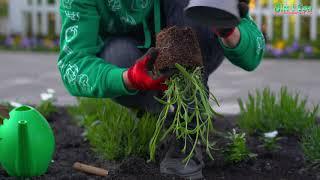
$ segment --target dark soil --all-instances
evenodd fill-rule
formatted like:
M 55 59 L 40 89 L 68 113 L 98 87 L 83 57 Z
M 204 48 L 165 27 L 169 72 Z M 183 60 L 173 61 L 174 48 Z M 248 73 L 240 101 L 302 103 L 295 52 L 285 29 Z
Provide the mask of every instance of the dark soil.
M 60 112 L 48 119 L 54 131 L 56 139 L 56 151 L 52 162 L 46 174 L 40 177 L 33 179 L 101 179 L 98 177 L 89 175 L 73 170 L 72 167 L 73 163 L 77 161 L 103 168 L 108 169 L 110 174 L 107 179 L 147 179 L 176 179 L 178 178 L 161 175 L 159 171 L 159 164 L 151 164 L 140 158 L 134 158 L 128 159 L 122 162 L 112 162 L 105 160 L 97 155 L 90 147 L 88 142 L 82 137 L 83 129 L 76 125 L 67 114 L 64 108 L 60 108 Z M 261 147 L 261 143 L 254 137 L 248 137 L 248 144 L 252 152 L 258 154 L 257 159 L 237 164 L 225 164 L 221 154 L 217 151 L 215 155 L 216 159 L 212 161 L 206 158 L 206 166 L 203 171 L 206 179 L 228 179 L 232 180 L 265 179 L 302 179 L 306 180 L 313 179 L 320 179 L 320 173 L 306 168 L 301 150 L 298 143 L 298 139 L 294 137 L 283 137 L 280 142 L 281 150 L 273 153 L 268 153 Z M 237 118 L 234 116 L 227 116 L 227 117 L 216 120 L 214 124 L 219 131 L 228 131 L 236 127 L 235 122 Z M 0 179 L 15 179 L 8 177 L 4 170 L 0 170 Z M 222 147 L 225 142 L 218 142 L 218 146 Z
M 195 32 L 189 27 L 181 28 L 174 26 L 162 31 L 158 34 L 156 44 L 156 48 L 160 50 L 160 53 L 155 63 L 155 67 L 157 71 L 161 71 L 175 68 L 175 63 L 178 63 L 183 66 L 187 68 L 197 67 L 198 66 L 202 66 L 203 62 L 200 48 L 198 40 Z
M 3 124 L 3 119 L 1 118 L 5 118 L 9 117 L 9 110 L 6 106 L 0 105 L 0 125 Z

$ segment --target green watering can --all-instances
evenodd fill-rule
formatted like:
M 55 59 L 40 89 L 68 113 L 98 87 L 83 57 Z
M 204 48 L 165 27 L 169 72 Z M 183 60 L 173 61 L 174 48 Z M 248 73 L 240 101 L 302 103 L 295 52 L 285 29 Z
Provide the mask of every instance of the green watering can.
M 9 114 L 10 118 L 4 120 L 2 125 L 0 125 L 0 162 L 2 166 L 10 176 L 23 177 L 39 176 L 46 173 L 53 156 L 55 143 L 53 132 L 45 118 L 36 110 L 34 108 L 27 106 L 22 106 L 12 110 Z

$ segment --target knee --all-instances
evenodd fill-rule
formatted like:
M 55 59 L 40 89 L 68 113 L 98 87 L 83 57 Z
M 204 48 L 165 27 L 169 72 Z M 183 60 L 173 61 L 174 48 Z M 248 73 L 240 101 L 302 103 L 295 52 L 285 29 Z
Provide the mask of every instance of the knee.
M 104 47 L 101 52 L 99 56 L 105 60 L 107 62 L 123 68 L 127 68 L 133 65 L 137 59 L 141 57 L 142 56 L 142 52 L 137 48 L 137 42 L 134 40 L 130 38 L 114 38 L 107 40 Z

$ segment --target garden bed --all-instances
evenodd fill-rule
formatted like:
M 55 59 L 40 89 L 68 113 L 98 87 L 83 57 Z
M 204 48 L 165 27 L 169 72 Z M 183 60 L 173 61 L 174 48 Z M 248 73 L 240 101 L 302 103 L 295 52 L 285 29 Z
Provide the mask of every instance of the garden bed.
M 49 121 L 54 131 L 56 139 L 56 150 L 53 161 L 47 173 L 38 179 L 99 179 L 99 177 L 87 175 L 72 169 L 73 163 L 78 161 L 84 163 L 104 168 L 109 170 L 109 179 L 149 179 L 153 178 L 160 179 L 171 179 L 174 177 L 162 176 L 159 171 L 159 163 L 146 163 L 145 159 L 131 158 L 122 162 L 112 162 L 105 160 L 92 150 L 89 144 L 81 134 L 85 131 L 78 126 L 74 120 L 69 116 L 65 108 L 58 108 L 59 112 L 50 117 Z M 251 160 L 237 164 L 224 164 L 222 158 L 222 154 L 214 153 L 215 157 L 215 162 L 206 157 L 206 166 L 203 171 L 206 179 L 296 179 L 316 179 L 320 177 L 320 173 L 306 168 L 304 161 L 303 154 L 298 141 L 297 137 L 283 137 L 279 142 L 281 149 L 274 153 L 270 153 L 264 150 L 261 146 L 261 141 L 254 137 L 247 137 L 247 143 L 250 150 L 258 155 L 256 159 Z M 237 116 L 227 116 L 217 119 L 214 123 L 214 127 L 221 132 L 226 132 L 236 128 L 236 124 Z M 2 169 L 0 172 L 0 179 L 10 179 Z M 216 148 L 223 147 L 225 142 L 218 142 Z

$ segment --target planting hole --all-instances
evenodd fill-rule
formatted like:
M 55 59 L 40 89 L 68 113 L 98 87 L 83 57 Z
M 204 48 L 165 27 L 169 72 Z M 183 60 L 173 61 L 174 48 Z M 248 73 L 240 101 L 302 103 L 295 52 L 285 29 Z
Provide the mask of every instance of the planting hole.
M 31 110 L 31 108 L 26 106 L 23 106 L 18 108 L 17 107 L 16 111 L 27 111 Z

